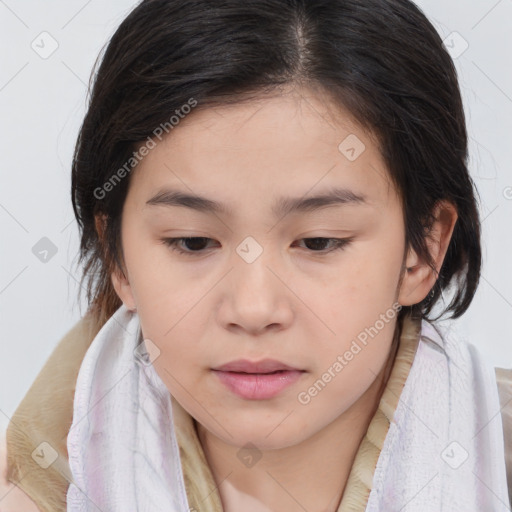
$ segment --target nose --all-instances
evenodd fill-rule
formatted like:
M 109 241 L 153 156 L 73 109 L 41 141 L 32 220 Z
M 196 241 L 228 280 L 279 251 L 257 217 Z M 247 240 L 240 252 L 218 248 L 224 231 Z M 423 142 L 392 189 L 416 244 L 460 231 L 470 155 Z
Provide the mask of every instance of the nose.
M 268 331 L 279 331 L 288 327 L 293 320 L 294 313 L 293 302 L 293 293 L 289 287 L 285 273 L 279 270 L 278 266 L 267 257 L 265 250 L 257 259 L 249 263 L 241 257 L 234 258 L 232 269 L 223 281 L 220 306 L 218 310 L 218 320 L 224 329 L 235 331 L 242 331 L 251 335 L 260 335 Z

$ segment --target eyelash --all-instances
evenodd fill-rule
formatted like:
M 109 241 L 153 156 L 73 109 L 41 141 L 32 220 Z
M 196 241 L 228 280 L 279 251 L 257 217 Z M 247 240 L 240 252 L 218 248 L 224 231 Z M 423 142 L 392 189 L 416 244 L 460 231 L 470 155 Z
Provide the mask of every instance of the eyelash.
M 184 255 L 194 257 L 194 256 L 204 254 L 204 250 L 194 251 L 187 251 L 178 247 L 178 242 L 186 240 L 213 240 L 206 237 L 182 237 L 180 238 L 164 238 L 160 240 L 172 250 Z M 334 248 L 328 250 L 316 251 L 312 251 L 313 253 L 324 254 L 328 254 L 335 251 L 342 250 L 353 240 L 353 237 L 343 239 L 320 237 L 301 238 L 301 240 L 322 240 L 335 241 Z

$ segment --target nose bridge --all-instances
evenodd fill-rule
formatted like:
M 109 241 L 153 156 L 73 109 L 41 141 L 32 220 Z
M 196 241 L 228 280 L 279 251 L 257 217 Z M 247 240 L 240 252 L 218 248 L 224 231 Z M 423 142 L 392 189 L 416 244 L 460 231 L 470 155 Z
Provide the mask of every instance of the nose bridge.
M 276 277 L 270 269 L 276 266 L 275 258 L 273 258 L 272 249 L 268 240 L 261 243 L 251 236 L 247 236 L 236 248 L 236 255 L 234 259 L 234 273 L 233 277 L 235 285 L 241 284 L 243 288 L 251 288 L 258 291 L 261 298 L 266 292 L 273 293 L 275 286 Z
M 258 332 L 270 325 L 281 325 L 288 324 L 291 318 L 291 306 L 287 299 L 287 287 L 283 284 L 284 279 L 278 277 L 281 268 L 273 254 L 273 249 L 258 242 L 252 237 L 247 237 L 237 246 L 236 251 L 232 259 L 232 269 L 228 276 L 229 284 L 226 290 L 230 297 L 224 297 L 220 320 L 225 326 L 236 324 L 246 330 Z

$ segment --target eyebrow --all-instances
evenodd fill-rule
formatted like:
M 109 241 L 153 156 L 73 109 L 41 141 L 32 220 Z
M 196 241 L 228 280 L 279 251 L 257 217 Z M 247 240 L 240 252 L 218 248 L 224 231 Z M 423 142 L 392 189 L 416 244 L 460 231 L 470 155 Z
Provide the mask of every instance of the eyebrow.
M 334 187 L 318 195 L 314 196 L 294 198 L 295 197 L 282 197 L 277 199 L 272 208 L 272 214 L 278 218 L 294 212 L 303 213 L 315 211 L 325 207 L 338 206 L 345 205 L 368 204 L 366 196 L 354 192 L 345 188 Z M 183 207 L 205 213 L 224 214 L 229 216 L 233 215 L 231 209 L 219 202 L 202 196 L 186 193 L 182 191 L 170 189 L 165 189 L 158 192 L 145 203 L 150 206 Z

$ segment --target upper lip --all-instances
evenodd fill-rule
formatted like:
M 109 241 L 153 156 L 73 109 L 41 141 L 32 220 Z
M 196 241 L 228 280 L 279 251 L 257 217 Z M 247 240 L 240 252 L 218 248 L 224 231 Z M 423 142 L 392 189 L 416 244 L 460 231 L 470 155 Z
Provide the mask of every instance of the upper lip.
M 243 359 L 235 360 L 215 368 L 212 370 L 251 373 L 269 373 L 280 370 L 293 370 L 297 371 L 298 369 L 285 364 L 279 361 L 271 359 L 266 359 L 259 361 L 253 362 Z

